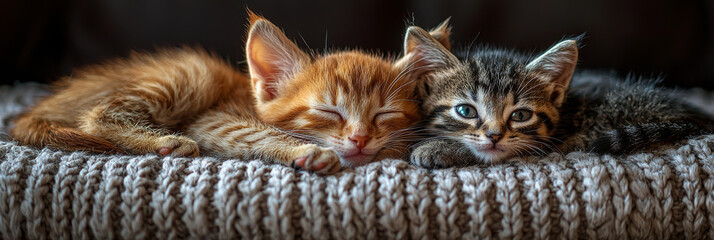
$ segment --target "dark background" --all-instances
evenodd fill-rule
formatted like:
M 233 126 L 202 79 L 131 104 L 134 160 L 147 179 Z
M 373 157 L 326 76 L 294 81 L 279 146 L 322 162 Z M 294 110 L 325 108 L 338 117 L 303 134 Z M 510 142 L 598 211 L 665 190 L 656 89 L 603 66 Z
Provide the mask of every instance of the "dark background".
M 622 74 L 633 73 L 646 76 L 665 76 L 668 85 L 714 89 L 714 0 L 673 1 L 647 0 L 596 0 L 578 1 L 566 0 L 544 1 L 521 0 L 509 1 L 478 0 L 434 1 L 406 0 L 301 1 L 155 0 L 2 0 L 0 4 L 0 70 L 3 74 L 0 83 L 9 84 L 25 81 L 48 82 L 71 73 L 72 68 L 127 54 L 133 49 L 147 49 L 184 44 L 204 46 L 237 64 L 243 60 L 243 43 L 246 21 L 245 6 L 263 15 L 281 28 L 302 46 L 323 50 L 326 32 L 328 48 L 352 48 L 375 49 L 384 53 L 398 54 L 406 24 L 412 21 L 425 28 L 432 27 L 451 15 L 454 28 L 453 40 L 456 46 L 467 47 L 471 41 L 514 48 L 528 52 L 544 50 L 563 37 L 587 33 L 585 47 L 581 52 L 580 68 L 614 69 Z

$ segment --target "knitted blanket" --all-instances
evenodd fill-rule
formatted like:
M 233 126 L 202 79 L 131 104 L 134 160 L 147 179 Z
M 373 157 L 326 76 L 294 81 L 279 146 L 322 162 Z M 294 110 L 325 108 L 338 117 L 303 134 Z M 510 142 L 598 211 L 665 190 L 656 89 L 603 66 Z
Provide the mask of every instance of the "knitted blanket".
M 6 134 L 11 118 L 44 93 L 42 85 L 22 84 L 14 87 L 0 86 L 0 224 L 0 238 L 5 239 L 156 239 L 208 238 L 213 239 L 245 238 L 256 239 L 355 239 L 407 238 L 418 239 L 490 238 L 522 239 L 631 238 L 665 239 L 685 237 L 691 239 L 714 238 L 714 135 L 698 137 L 675 146 L 664 146 L 657 150 L 618 158 L 582 153 L 525 158 L 504 164 L 437 170 L 419 169 L 400 160 L 387 160 L 343 171 L 334 176 L 323 177 L 256 160 L 160 157 L 156 155 L 133 156 L 107 155 L 30 148 L 13 143 Z M 707 92 L 696 92 L 689 97 L 703 105 L 714 103 Z

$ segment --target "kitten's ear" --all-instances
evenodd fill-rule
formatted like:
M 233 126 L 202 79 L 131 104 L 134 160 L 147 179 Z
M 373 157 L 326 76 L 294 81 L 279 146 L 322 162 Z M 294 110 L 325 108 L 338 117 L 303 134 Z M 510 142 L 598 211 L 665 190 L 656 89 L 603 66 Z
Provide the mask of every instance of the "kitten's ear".
M 310 57 L 296 46 L 293 42 L 289 40 L 281 30 L 266 19 L 249 12 L 251 24 L 246 44 L 246 56 L 255 94 L 258 101 L 263 102 L 269 101 L 280 95 L 281 86 L 310 62 Z
M 450 17 L 446 19 L 436 27 L 430 30 L 429 34 L 440 43 L 442 44 L 442 46 L 448 50 L 451 50 L 450 37 L 452 27 L 449 25 L 451 17 Z
M 404 41 L 404 56 L 396 62 L 395 66 L 405 72 L 409 73 L 413 77 L 417 78 L 421 76 L 447 67 L 458 62 L 457 58 L 436 39 L 432 35 L 421 28 L 412 26 L 407 29 Z M 440 29 L 439 34 L 444 33 Z M 449 27 L 444 27 L 443 30 Z
M 565 98 L 565 94 L 569 85 L 575 69 L 578 58 L 578 47 L 577 40 L 563 40 L 538 57 L 527 64 L 526 68 L 529 72 L 533 72 L 541 79 L 549 83 L 547 88 L 551 95 L 551 100 L 557 107 L 561 106 Z

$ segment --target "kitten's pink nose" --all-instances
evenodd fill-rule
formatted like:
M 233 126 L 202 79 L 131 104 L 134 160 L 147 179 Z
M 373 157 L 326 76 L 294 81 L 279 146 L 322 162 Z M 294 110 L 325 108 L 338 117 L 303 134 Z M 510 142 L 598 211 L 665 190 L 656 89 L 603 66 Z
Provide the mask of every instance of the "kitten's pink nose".
M 367 143 L 371 138 L 367 136 L 355 135 L 353 135 L 348 138 L 348 139 L 352 141 L 355 145 L 356 147 L 360 149 L 364 148 L 367 144 Z

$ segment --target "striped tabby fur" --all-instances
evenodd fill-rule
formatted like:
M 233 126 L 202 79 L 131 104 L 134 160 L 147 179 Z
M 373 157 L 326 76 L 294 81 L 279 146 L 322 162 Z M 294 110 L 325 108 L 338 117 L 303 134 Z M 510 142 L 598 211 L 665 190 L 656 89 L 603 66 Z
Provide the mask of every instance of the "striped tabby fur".
M 419 90 L 424 100 L 422 107 L 426 115 L 426 128 L 434 136 L 415 145 L 410 159 L 413 164 L 428 168 L 435 168 L 500 162 L 514 156 L 546 154 L 552 152 L 566 152 L 579 150 L 601 154 L 620 154 L 640 151 L 654 144 L 671 143 L 696 135 L 712 132 L 712 120 L 674 97 L 673 90 L 657 87 L 654 80 L 623 79 L 611 74 L 588 72 L 574 73 L 578 55 L 577 39 L 563 40 L 535 58 L 509 50 L 482 47 L 453 55 L 440 46 L 423 31 L 414 30 L 412 34 L 413 54 L 428 55 L 432 63 L 441 67 L 427 74 Z
M 387 157 L 403 157 L 411 127 L 420 120 L 419 106 L 415 99 L 413 79 L 407 78 L 412 62 L 408 59 L 393 62 L 358 51 L 339 52 L 320 56 L 310 56 L 302 51 L 270 22 L 251 13 L 251 23 L 246 45 L 249 74 L 241 73 L 225 62 L 199 49 L 189 48 L 166 50 L 153 54 L 133 54 L 132 58 L 84 68 L 60 82 L 55 93 L 18 118 L 10 134 L 21 143 L 40 147 L 51 146 L 67 150 L 88 150 L 98 152 L 125 152 L 133 154 L 155 153 L 176 156 L 196 156 L 202 153 L 226 157 L 257 157 L 325 174 L 337 171 L 342 166 L 360 165 Z

